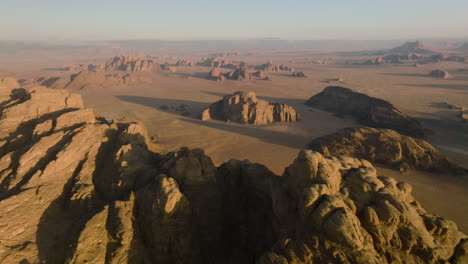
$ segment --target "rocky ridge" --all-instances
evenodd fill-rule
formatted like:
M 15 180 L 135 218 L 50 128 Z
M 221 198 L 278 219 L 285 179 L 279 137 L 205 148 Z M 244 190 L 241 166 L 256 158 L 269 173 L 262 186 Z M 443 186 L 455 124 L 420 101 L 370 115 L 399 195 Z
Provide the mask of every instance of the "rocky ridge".
M 154 71 L 159 70 L 159 65 L 152 60 L 148 59 L 144 59 L 139 56 L 115 56 L 107 61 L 103 64 L 99 65 L 96 69 L 98 71 L 120 71 L 143 72 L 150 72 Z
M 302 151 L 280 178 L 264 166 L 246 161 L 231 160 L 217 167 L 202 150 L 183 148 L 176 152 L 157 154 L 148 149 L 148 134 L 139 123 L 127 120 L 106 121 L 83 107 L 80 96 L 65 91 L 41 88 L 11 90 L 0 86 L 2 93 L 11 92 L 0 104 L 1 119 L 0 126 L 0 213 L 0 262 L 6 263 L 329 263 L 463 263 L 467 260 L 468 237 L 458 231 L 455 223 L 426 212 L 412 196 L 410 185 L 377 175 L 376 171 L 368 161 L 343 156 L 327 157 L 312 151 Z
M 259 125 L 268 124 L 274 122 L 294 122 L 300 119 L 299 115 L 294 108 L 285 104 L 273 103 L 263 100 L 257 98 L 254 92 L 235 92 L 234 94 L 224 96 L 222 100 L 214 103 L 201 112 L 201 120 L 208 120 L 212 119 L 247 124 Z
M 468 171 L 468 170 L 460 167 L 450 161 L 440 152 L 426 141 L 399 134 L 398 132 L 387 129 L 382 129 L 363 127 L 365 128 L 346 128 L 335 133 L 318 138 L 312 141 L 309 145 L 310 149 L 317 151 L 325 155 L 343 155 L 365 159 L 369 161 L 393 166 L 398 168 L 402 171 L 406 171 L 409 169 L 420 169 L 430 171 L 460 174 Z
M 361 123 L 367 126 L 379 128 L 385 128 L 392 129 L 400 133 L 414 137 L 421 138 L 425 136 L 425 132 L 421 124 L 415 119 L 401 112 L 393 106 L 390 102 L 363 94 L 354 91 L 350 89 L 338 86 L 329 86 L 319 93 L 313 96 L 305 102 L 306 105 L 333 112 L 341 116 L 348 115 L 355 117 Z
M 131 85 L 144 84 L 153 82 L 151 76 L 140 75 L 135 73 L 118 73 L 108 74 L 98 71 L 81 71 L 79 73 L 61 77 L 40 78 L 27 85 L 32 86 L 39 85 L 48 87 L 54 89 L 84 90 L 88 90 L 112 87 Z

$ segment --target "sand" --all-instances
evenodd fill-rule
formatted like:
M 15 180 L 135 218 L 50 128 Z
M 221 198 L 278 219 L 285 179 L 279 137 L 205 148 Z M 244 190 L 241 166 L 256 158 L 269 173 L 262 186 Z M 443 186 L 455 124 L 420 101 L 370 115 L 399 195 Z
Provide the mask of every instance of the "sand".
M 468 127 L 458 120 L 455 112 L 441 106 L 441 101 L 456 105 L 468 106 L 468 72 L 459 72 L 458 68 L 468 68 L 467 64 L 447 62 L 427 64 L 416 68 L 406 65 L 381 65 L 377 66 L 349 65 L 338 63 L 351 58 L 332 57 L 332 62 L 324 65 L 311 63 L 313 54 L 297 53 L 275 53 L 235 57 L 235 59 L 257 64 L 264 63 L 271 59 L 277 64 L 286 64 L 304 72 L 309 78 L 291 78 L 287 72 L 267 73 L 272 80 L 230 81 L 215 82 L 203 79 L 210 68 L 204 67 L 184 67 L 175 73 L 159 72 L 153 74 L 153 84 L 97 90 L 80 91 L 87 107 L 91 107 L 108 119 L 128 117 L 143 121 L 150 133 L 159 140 L 154 149 L 161 152 L 173 151 L 185 145 L 191 148 L 203 148 L 216 165 L 233 158 L 264 164 L 280 176 L 284 169 L 311 140 L 349 126 L 359 126 L 352 118 L 338 118 L 330 113 L 304 106 L 303 102 L 329 85 L 339 85 L 389 101 L 402 111 L 419 119 L 431 132 L 428 141 L 461 165 L 468 167 Z M 468 232 L 468 178 L 417 172 L 403 174 L 391 169 L 378 167 L 379 174 L 391 176 L 412 184 L 415 196 L 428 211 L 436 213 L 455 221 L 463 231 Z M 302 121 L 295 123 L 278 123 L 262 126 L 242 125 L 217 121 L 202 121 L 197 118 L 201 110 L 225 95 L 240 90 L 254 91 L 259 98 L 291 105 L 302 115 Z M 20 71 L 20 65 L 7 74 L 22 78 L 70 74 L 29 68 L 27 72 Z M 440 80 L 428 76 L 429 71 L 440 68 L 447 70 L 453 75 L 450 79 Z M 185 116 L 171 108 L 186 104 L 191 115 Z M 329 81 L 342 76 L 344 83 Z M 161 110 L 162 105 L 169 106 L 168 110 Z M 2 70 L 8 65 L 0 65 Z

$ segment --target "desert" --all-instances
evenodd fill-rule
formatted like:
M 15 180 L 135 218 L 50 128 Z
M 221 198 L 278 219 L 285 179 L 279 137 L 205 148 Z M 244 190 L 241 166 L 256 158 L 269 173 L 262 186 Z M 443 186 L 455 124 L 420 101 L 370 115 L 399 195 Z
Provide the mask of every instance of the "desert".
M 270 264 L 359 263 L 464 264 L 468 259 L 468 38 L 406 38 L 378 40 L 297 40 L 277 38 L 256 38 L 216 40 L 229 30 L 203 27 L 214 38 L 206 40 L 195 39 L 49 40 L 42 42 L 0 40 L 0 263 L 75 263 L 247 263 Z M 158 21 L 169 29 L 178 29 L 177 24 L 149 16 L 135 16 L 128 12 L 136 20 Z M 245 32 L 256 29 L 236 20 L 236 29 Z M 173 17 L 184 20 L 193 9 L 188 8 Z M 205 18 L 228 16 L 229 10 L 224 9 Z M 273 29 L 273 23 L 267 19 L 264 24 Z M 214 24 L 224 25 L 227 21 L 221 19 Z M 217 11 L 224 3 L 211 6 Z

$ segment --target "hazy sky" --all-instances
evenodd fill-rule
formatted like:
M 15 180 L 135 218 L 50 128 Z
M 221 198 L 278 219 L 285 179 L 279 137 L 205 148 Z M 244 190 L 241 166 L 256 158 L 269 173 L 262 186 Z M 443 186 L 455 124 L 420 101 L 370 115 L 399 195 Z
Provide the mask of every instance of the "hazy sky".
M 223 39 L 241 39 L 275 37 L 289 39 L 410 39 L 436 37 L 468 37 L 468 0 L 280 0 L 166 0 L 162 1 L 144 0 L 0 0 L 0 39 L 20 40 L 53 39 Z

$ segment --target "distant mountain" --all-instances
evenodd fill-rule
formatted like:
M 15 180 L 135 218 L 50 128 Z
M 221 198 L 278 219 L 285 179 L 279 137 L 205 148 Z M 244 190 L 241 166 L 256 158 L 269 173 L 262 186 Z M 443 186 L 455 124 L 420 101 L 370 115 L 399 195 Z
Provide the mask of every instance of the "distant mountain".
M 459 47 L 455 49 L 458 51 L 460 51 L 468 53 L 468 42 L 464 43 Z
M 416 41 L 414 42 L 407 42 L 400 46 L 389 50 L 389 53 L 398 54 L 416 53 L 421 54 L 432 54 L 437 52 L 435 51 L 421 41 Z

